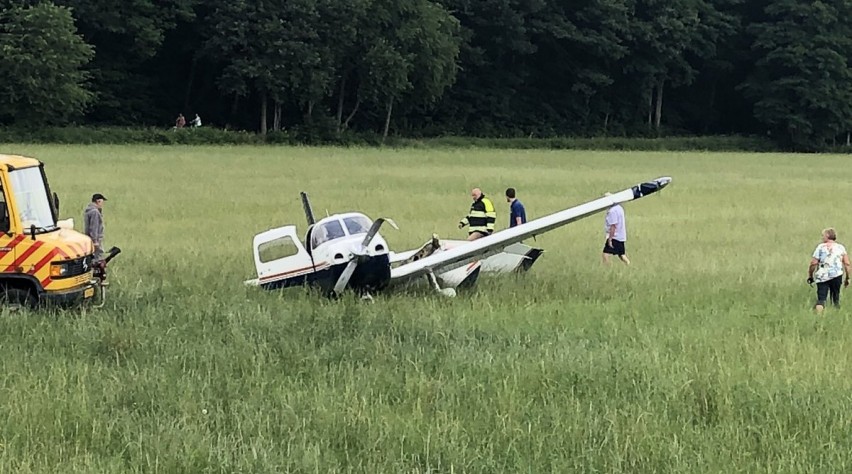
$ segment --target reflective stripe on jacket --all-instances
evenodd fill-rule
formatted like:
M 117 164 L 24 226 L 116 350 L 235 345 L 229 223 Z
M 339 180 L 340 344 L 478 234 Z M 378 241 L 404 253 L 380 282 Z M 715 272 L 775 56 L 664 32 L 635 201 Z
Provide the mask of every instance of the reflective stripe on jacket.
M 460 221 L 463 225 L 470 225 L 469 233 L 478 232 L 489 234 L 493 232 L 495 228 L 496 216 L 496 212 L 493 203 L 483 195 L 480 198 L 472 203 L 468 216 Z

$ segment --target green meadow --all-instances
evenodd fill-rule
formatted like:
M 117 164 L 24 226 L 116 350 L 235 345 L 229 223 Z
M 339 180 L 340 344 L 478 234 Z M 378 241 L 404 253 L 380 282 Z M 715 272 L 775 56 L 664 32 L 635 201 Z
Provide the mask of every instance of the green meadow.
M 800 472 L 852 472 L 852 291 L 843 292 L 845 307 L 816 317 L 811 310 L 816 291 L 805 283 L 808 261 L 824 227 L 835 226 L 840 242 L 852 245 L 852 163 L 847 156 L 679 152 L 669 153 L 356 148 L 2 145 L 2 152 L 31 155 L 44 161 L 52 189 L 60 195 L 62 218 L 73 217 L 80 231 L 83 210 L 93 192 L 105 193 L 106 244 L 124 250 L 111 264 L 109 299 L 105 308 L 0 314 L 0 472 L 301 473 Z M 379 295 L 369 304 L 350 295 L 335 302 L 300 289 L 269 292 L 243 285 L 254 273 L 250 242 L 256 233 L 290 223 L 306 229 L 298 191 L 308 191 L 317 215 L 354 210 L 395 219 L 401 230 L 382 229 L 393 250 L 414 249 L 435 233 L 445 238 L 465 237 L 455 226 L 470 206 L 469 188 L 480 186 L 498 207 L 498 229 L 509 225 L 504 188 L 516 187 L 531 219 L 661 176 L 672 176 L 673 183 L 661 193 L 625 204 L 631 265 L 602 266 L 603 213 L 537 237 L 533 243 L 546 251 L 528 274 L 482 277 L 476 288 L 451 299 L 423 291 Z

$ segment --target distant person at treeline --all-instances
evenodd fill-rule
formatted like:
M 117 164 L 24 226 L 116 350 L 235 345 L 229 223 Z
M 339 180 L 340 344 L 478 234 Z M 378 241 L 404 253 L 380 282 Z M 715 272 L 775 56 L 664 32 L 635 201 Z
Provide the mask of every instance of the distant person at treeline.
M 175 127 L 179 129 L 184 127 L 186 123 L 185 117 L 180 112 L 175 123 Z
M 849 287 L 852 268 L 846 248 L 841 244 L 836 242 L 837 237 L 835 229 L 828 228 L 822 231 L 822 242 L 816 248 L 812 256 L 808 271 L 808 284 L 817 283 L 817 301 L 815 307 L 816 313 L 821 313 L 824 309 L 829 295 L 834 306 L 839 306 L 841 286 Z M 843 283 L 844 269 L 845 271 L 845 284 Z
M 195 116 L 193 120 L 191 121 L 191 125 L 194 127 L 200 127 L 201 125 L 201 120 L 199 115 L 197 114 L 195 114 Z

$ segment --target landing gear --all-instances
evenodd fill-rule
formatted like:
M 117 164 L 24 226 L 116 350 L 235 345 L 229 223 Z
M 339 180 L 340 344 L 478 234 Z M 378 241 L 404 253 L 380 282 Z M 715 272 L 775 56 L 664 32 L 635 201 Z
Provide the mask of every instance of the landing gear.
M 426 277 L 432 287 L 440 294 L 444 296 L 451 297 L 455 297 L 456 293 L 455 289 L 451 288 L 441 288 L 437 281 L 437 279 L 432 271 L 429 271 Z

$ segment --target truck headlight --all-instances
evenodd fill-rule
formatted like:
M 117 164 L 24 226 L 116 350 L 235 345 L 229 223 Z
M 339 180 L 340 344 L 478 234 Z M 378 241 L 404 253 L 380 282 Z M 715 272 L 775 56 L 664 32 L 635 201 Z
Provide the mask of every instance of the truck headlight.
M 52 263 L 50 269 L 50 276 L 53 278 L 60 278 L 66 276 L 70 273 L 70 267 L 69 263 Z

